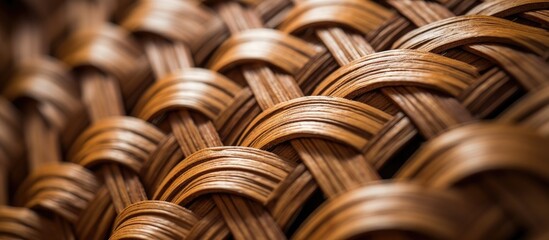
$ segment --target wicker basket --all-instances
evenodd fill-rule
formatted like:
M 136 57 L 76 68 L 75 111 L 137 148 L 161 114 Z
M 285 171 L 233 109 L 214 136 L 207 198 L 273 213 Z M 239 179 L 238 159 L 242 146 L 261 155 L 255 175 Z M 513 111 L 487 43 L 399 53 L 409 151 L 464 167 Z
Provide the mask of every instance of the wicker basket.
M 0 60 L 0 238 L 31 239 L 471 239 L 549 239 L 549 0 L 238 0 L 228 1 L 156 0 L 29 0 L 1 2 Z

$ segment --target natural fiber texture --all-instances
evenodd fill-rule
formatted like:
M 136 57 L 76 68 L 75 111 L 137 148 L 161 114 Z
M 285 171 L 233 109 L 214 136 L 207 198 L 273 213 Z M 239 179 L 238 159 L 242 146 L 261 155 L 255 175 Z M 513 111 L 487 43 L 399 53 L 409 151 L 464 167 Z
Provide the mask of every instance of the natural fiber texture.
M 238 0 L 229 1 L 155 0 L 28 0 L 2 2 L 0 39 L 0 238 L 12 239 L 455 239 L 549 239 L 549 208 L 549 0 Z

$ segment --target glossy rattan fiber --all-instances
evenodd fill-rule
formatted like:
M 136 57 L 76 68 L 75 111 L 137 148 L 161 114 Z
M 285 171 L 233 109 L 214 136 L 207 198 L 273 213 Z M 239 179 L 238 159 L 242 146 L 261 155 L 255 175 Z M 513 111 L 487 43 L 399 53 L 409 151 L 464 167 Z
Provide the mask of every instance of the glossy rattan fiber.
M 549 239 L 549 0 L 78 0 L 23 0 L 1 2 L 0 48 L 0 239 L 422 239 Z

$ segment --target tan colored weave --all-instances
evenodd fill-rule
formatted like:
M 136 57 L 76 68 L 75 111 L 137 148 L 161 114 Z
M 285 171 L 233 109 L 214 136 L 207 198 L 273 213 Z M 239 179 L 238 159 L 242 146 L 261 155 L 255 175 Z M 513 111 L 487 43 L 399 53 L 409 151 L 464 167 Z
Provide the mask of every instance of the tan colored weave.
M 1 2 L 0 60 L 0 239 L 443 239 L 549 239 L 549 0 L 229 0 L 225 1 L 157 0 L 27 0 Z

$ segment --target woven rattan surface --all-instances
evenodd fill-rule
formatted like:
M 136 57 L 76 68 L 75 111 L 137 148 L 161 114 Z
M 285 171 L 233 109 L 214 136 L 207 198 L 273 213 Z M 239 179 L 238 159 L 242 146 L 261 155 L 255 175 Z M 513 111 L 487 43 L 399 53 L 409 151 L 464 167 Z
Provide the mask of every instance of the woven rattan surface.
M 423 239 L 549 239 L 549 0 L 244 0 L 236 1 L 148 0 L 28 0 L 2 2 L 0 32 L 0 239 Z

